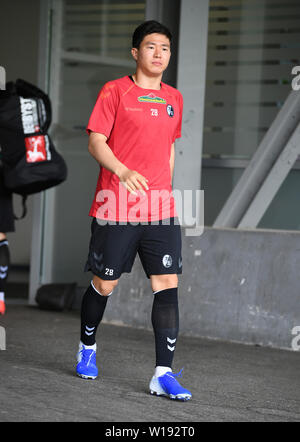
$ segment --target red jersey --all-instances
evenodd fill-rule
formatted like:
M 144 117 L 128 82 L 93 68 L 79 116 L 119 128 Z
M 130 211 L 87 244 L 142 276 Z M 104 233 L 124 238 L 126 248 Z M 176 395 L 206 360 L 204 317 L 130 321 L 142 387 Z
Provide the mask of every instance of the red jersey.
M 175 139 L 181 137 L 181 132 L 183 101 L 181 92 L 162 82 L 160 90 L 145 89 L 136 85 L 130 77 L 126 76 L 106 83 L 99 94 L 86 130 L 104 134 L 107 138 L 107 143 L 118 160 L 128 168 L 136 171 L 148 179 L 149 190 L 144 189 L 147 196 L 143 196 L 138 190 L 138 196 L 132 195 L 121 185 L 118 176 L 101 166 L 95 195 L 89 215 L 97 218 L 115 221 L 152 221 L 176 216 L 175 204 L 172 194 L 170 163 L 171 146 Z

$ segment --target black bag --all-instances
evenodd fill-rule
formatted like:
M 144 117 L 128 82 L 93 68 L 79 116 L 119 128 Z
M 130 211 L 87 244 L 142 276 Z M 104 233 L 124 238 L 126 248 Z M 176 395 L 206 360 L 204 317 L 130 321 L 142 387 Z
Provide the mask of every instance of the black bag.
M 55 148 L 47 132 L 51 123 L 51 105 L 49 97 L 41 90 L 27 82 L 19 79 L 14 83 L 7 83 L 6 90 L 0 92 L 0 135 L 1 157 L 3 165 L 4 181 L 6 188 L 12 192 L 23 196 L 24 217 L 26 213 L 25 202 L 28 195 L 36 193 L 57 185 L 66 180 L 67 174 L 67 169 L 65 161 Z
M 74 300 L 76 297 L 76 293 L 77 283 L 63 284 L 58 284 L 47 284 L 40 287 L 37 291 L 36 298 L 35 298 L 39 308 L 46 310 L 54 310 L 56 311 L 71 310 L 73 306 Z

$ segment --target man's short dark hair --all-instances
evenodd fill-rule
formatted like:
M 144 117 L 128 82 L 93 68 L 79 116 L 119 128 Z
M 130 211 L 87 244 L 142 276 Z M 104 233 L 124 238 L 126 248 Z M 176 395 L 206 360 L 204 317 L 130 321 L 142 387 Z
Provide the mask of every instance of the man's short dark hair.
M 137 27 L 134 32 L 132 38 L 132 47 L 135 48 L 139 49 L 141 43 L 146 35 L 156 33 L 165 35 L 169 40 L 171 45 L 172 39 L 172 35 L 169 29 L 164 25 L 154 20 L 150 20 L 144 22 Z

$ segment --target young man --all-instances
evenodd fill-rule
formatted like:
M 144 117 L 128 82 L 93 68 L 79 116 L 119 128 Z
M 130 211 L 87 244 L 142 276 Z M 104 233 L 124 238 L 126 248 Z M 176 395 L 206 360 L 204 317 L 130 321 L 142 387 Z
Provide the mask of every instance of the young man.
M 130 272 L 137 253 L 140 257 L 145 272 L 151 283 L 153 294 L 152 322 L 155 336 L 156 362 L 155 372 L 149 386 L 151 394 L 164 395 L 172 399 L 187 400 L 191 398 L 191 393 L 179 384 L 171 368 L 179 327 L 178 296 L 178 274 L 182 273 L 181 248 L 181 233 L 171 192 L 174 163 L 174 141 L 181 136 L 181 127 L 183 102 L 181 93 L 160 81 L 170 59 L 171 33 L 166 27 L 156 21 L 147 21 L 139 26 L 133 34 L 132 55 L 136 62 L 136 71 L 134 75 L 121 78 L 107 83 L 101 90 L 87 127 L 89 135 L 89 151 L 101 167 L 95 196 L 90 213 L 94 218 L 88 259 L 85 270 L 93 272 L 93 281 L 83 297 L 81 315 L 81 339 L 78 355 L 77 373 L 81 378 L 93 379 L 97 377 L 95 334 L 104 312 L 107 301 L 123 272 Z
M 9 251 L 8 242 L 6 237 L 6 233 L 14 231 L 14 218 L 12 204 L 12 194 L 8 192 L 5 188 L 4 183 L 1 162 L 0 158 L 0 315 L 5 315 L 5 290 L 6 282 L 8 274 L 9 266 Z

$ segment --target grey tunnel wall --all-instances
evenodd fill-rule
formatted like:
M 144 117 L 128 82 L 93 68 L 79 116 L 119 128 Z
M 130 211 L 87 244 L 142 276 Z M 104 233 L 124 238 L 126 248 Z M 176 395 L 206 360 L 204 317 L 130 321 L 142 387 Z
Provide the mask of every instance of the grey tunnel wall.
M 300 324 L 299 281 L 300 255 L 300 232 L 258 230 L 254 231 L 241 231 L 234 229 L 219 229 L 206 227 L 203 234 L 198 237 L 186 237 L 183 229 L 183 275 L 179 276 L 180 322 L 180 333 L 184 335 L 197 336 L 279 348 L 291 349 L 292 329 Z M 105 321 L 140 327 L 146 326 L 151 329 L 150 315 L 153 300 L 149 281 L 145 278 L 141 264 L 137 258 L 131 275 L 125 274 L 110 299 L 105 315 Z

